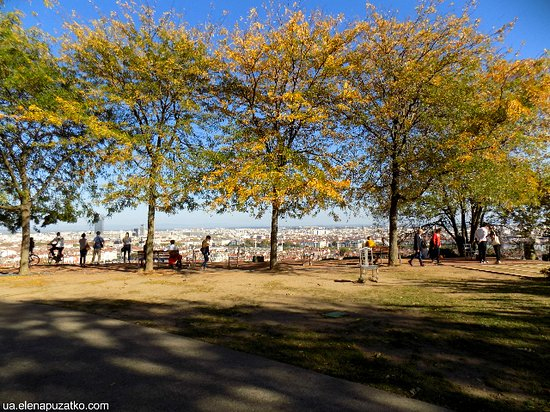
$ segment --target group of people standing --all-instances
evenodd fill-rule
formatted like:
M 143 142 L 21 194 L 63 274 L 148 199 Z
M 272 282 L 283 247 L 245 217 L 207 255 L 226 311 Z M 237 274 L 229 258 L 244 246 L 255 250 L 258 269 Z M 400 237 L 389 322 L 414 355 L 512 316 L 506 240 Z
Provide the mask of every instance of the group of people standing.
M 415 232 L 413 244 L 414 253 L 407 262 L 412 266 L 413 264 L 413 260 L 418 259 L 421 266 L 424 266 L 424 259 L 431 259 L 432 263 L 440 264 L 441 246 L 441 228 L 436 228 L 433 232 L 429 242 L 426 242 L 426 238 L 423 229 L 419 228 Z
M 418 259 L 421 266 L 424 266 L 424 259 L 430 258 L 433 263 L 440 264 L 441 244 L 441 228 L 436 228 L 433 232 L 429 242 L 429 248 L 427 244 L 423 229 L 419 228 L 415 232 L 413 244 L 414 253 L 407 262 L 412 266 L 414 259 Z M 482 265 L 489 263 L 486 259 L 488 242 L 490 241 L 493 247 L 496 257 L 496 264 L 501 264 L 501 243 L 498 234 L 490 228 L 488 224 L 482 224 L 476 231 L 474 241 L 478 248 L 478 259 Z
M 99 264 L 101 257 L 101 251 L 104 246 L 104 241 L 98 230 L 93 241 L 93 245 L 92 248 L 89 244 L 85 233 L 82 234 L 79 241 L 80 255 L 80 266 L 85 268 L 87 255 L 88 251 L 93 248 L 92 264 L 97 259 L 96 263 Z M 57 262 L 59 263 L 63 257 L 64 243 L 64 239 L 60 232 L 56 232 L 56 237 L 48 244 L 51 246 L 49 250 L 49 256 Z M 30 253 L 33 253 L 34 245 L 34 239 L 31 237 Z
M 496 232 L 491 229 L 489 225 L 484 223 L 476 230 L 475 235 L 475 241 L 478 247 L 478 259 L 481 264 L 487 264 L 488 262 L 486 259 L 488 241 L 491 241 L 495 254 L 496 258 L 496 264 L 501 264 L 501 244 L 500 239 Z
M 104 240 L 101 236 L 101 232 L 97 231 L 94 240 L 93 238 L 92 246 L 88 243 L 88 239 L 86 237 L 86 233 L 83 233 L 79 241 L 80 253 L 80 266 L 85 268 L 86 264 L 86 260 L 89 249 L 93 249 L 92 262 L 91 260 L 92 265 L 94 263 L 99 264 L 101 257 L 101 253 L 104 246 Z
M 93 250 L 92 260 L 91 263 L 99 264 L 101 259 L 101 255 L 105 242 L 100 231 L 97 231 L 91 246 L 86 236 L 86 233 L 82 233 L 79 243 L 80 255 L 80 266 L 85 268 L 88 251 Z M 51 246 L 49 250 L 50 256 L 54 258 L 59 262 L 63 256 L 64 244 L 64 239 L 58 231 L 56 237 L 48 244 Z M 130 262 L 132 240 L 128 231 L 122 239 L 122 250 L 123 263 Z M 207 235 L 201 244 L 200 252 L 203 256 L 203 262 L 200 269 L 206 269 L 210 254 L 210 248 L 211 236 Z M 176 264 L 181 268 L 181 261 L 182 257 L 179 252 L 174 240 L 170 240 L 170 244 L 166 250 L 174 253 L 174 257 L 177 254 Z M 32 237 L 30 240 L 29 250 L 32 255 L 35 245 L 34 240 Z

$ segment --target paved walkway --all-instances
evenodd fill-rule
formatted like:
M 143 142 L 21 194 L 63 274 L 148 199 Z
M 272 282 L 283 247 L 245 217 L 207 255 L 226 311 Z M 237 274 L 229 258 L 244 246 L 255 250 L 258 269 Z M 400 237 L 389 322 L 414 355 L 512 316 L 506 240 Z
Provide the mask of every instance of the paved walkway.
M 438 407 L 371 388 L 363 385 L 334 378 L 262 358 L 120 321 L 55 307 L 24 303 L 0 303 L 0 401 L 4 408 L 11 402 L 76 402 L 85 404 L 108 402 L 110 411 L 358 411 L 444 411 Z

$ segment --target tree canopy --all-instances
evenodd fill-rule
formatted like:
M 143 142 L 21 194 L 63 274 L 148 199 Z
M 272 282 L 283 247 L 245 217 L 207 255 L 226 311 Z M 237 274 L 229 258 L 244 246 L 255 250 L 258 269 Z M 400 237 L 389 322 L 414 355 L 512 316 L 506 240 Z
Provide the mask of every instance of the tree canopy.
M 456 157 L 447 160 L 452 167 L 448 174 L 438 178 L 419 200 L 410 212 L 444 226 L 458 244 L 459 251 L 464 252 L 461 243 L 473 241 L 475 230 L 483 220 L 491 219 L 496 222 L 501 220 L 500 216 L 512 216 L 515 209 L 526 207 L 537 208 L 544 196 L 544 176 L 548 176 L 548 103 L 548 58 L 509 62 L 502 59 L 497 59 L 479 70 L 474 77 L 475 92 L 468 105 L 469 110 L 462 116 L 461 127 L 455 130 L 457 145 L 460 149 Z
M 404 21 L 386 17 L 373 10 L 368 20 L 357 22 L 358 41 L 350 54 L 345 80 L 349 89 L 348 98 L 342 111 L 345 120 L 352 130 L 359 171 L 356 175 L 355 188 L 360 198 L 367 195 L 389 219 L 390 264 L 397 263 L 397 233 L 399 210 L 422 196 L 436 178 L 450 170 L 448 159 L 457 155 L 457 143 L 452 131 L 463 114 L 465 98 L 474 92 L 469 81 L 473 70 L 483 64 L 483 60 L 490 52 L 490 39 L 478 32 L 467 11 L 462 15 L 440 14 L 431 1 L 418 5 L 416 18 L 410 18 Z
M 77 215 L 82 185 L 89 176 L 91 162 L 103 138 L 108 132 L 87 105 L 85 96 L 77 86 L 74 74 L 55 57 L 50 50 L 50 44 L 45 34 L 36 29 L 26 30 L 22 28 L 20 17 L 17 13 L 0 14 L 0 121 L 0 213 L 0 221 L 11 230 L 22 228 L 21 260 L 20 273 L 26 273 L 28 269 L 28 255 L 31 221 L 45 226 L 60 221 L 74 221 Z
M 238 25 L 222 39 L 215 53 L 220 63 L 219 77 L 214 89 L 213 109 L 220 113 L 222 120 L 222 131 L 213 169 L 208 177 L 207 185 L 217 193 L 214 204 L 261 215 L 268 209 L 271 213 L 271 268 L 277 265 L 277 235 L 279 218 L 285 216 L 300 217 L 342 200 L 342 190 L 349 184 L 342 175 L 342 163 L 337 160 L 338 140 L 335 131 L 337 127 L 331 107 L 340 91 L 335 81 L 345 60 L 345 52 L 352 38 L 352 32 L 337 30 L 341 20 L 316 13 L 307 17 L 302 11 L 285 9 L 279 16 L 268 15 L 264 22 L 253 9 L 243 29 Z
M 138 10 L 128 5 L 122 16 L 116 15 L 93 21 L 91 26 L 74 23 L 70 25 L 74 38 L 65 45 L 68 59 L 74 63 L 86 82 L 91 96 L 103 107 L 107 117 L 113 121 L 117 132 L 114 143 L 117 148 L 104 157 L 105 167 L 110 177 L 102 192 L 102 199 L 112 212 L 143 204 L 148 205 L 148 226 L 146 270 L 153 270 L 153 241 L 156 211 L 171 212 L 194 205 L 193 192 L 199 182 L 193 173 L 192 161 L 201 144 L 196 134 L 201 97 L 208 79 L 208 59 L 201 41 L 182 24 L 175 24 L 175 14 L 168 13 L 157 19 L 152 8 Z

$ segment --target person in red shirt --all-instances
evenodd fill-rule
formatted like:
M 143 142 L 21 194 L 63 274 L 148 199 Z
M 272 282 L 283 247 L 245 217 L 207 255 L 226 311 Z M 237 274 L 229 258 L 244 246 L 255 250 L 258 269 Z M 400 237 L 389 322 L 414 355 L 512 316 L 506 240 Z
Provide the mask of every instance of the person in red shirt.
M 438 228 L 434 230 L 432 237 L 432 242 L 431 242 L 433 246 L 432 253 L 433 251 L 432 258 L 432 263 L 436 263 L 439 264 L 440 262 L 440 256 L 441 238 L 440 234 L 442 229 Z

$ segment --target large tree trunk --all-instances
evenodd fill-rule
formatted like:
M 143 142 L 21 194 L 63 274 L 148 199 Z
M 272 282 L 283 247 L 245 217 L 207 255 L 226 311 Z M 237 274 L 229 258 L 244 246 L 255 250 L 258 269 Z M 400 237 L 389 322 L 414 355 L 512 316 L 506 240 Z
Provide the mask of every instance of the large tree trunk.
M 154 263 L 153 259 L 154 255 L 153 253 L 154 241 L 155 223 L 156 199 L 152 195 L 149 200 L 148 211 L 147 227 L 148 231 L 146 241 L 146 251 L 145 272 L 152 272 L 154 268 Z
M 477 203 L 471 203 L 471 214 L 470 237 L 470 243 L 474 243 L 475 233 L 477 229 L 483 222 L 485 212 L 484 207 Z
M 399 192 L 399 167 L 396 160 L 394 158 L 392 168 L 392 179 L 390 189 L 390 200 L 389 223 L 389 253 L 388 262 L 389 266 L 399 266 L 398 233 L 398 222 Z
M 25 275 L 29 273 L 29 257 L 30 235 L 31 205 L 32 207 L 31 200 L 27 200 L 22 203 L 21 208 L 21 219 L 22 237 L 20 253 L 20 258 L 19 275 Z
M 449 207 L 444 210 L 444 214 L 451 225 L 451 229 L 444 226 L 446 230 L 450 235 L 456 243 L 459 254 L 459 256 L 464 257 L 465 255 L 465 245 L 466 239 L 463 234 L 461 227 L 459 227 L 459 223 L 456 218 L 457 210 Z
M 466 217 L 467 214 L 465 206 L 463 202 L 461 202 L 460 210 L 461 228 L 461 233 L 465 240 L 465 243 L 469 243 L 471 246 L 472 242 L 470 238 L 469 240 L 468 234 L 468 230 L 467 226 Z
M 279 206 L 275 204 L 272 204 L 271 228 L 270 249 L 271 250 L 270 257 L 270 269 L 272 270 L 276 268 L 278 264 L 278 236 L 279 210 Z
M 399 266 L 398 234 L 398 200 L 397 196 L 392 196 L 390 203 L 389 224 L 389 260 L 388 264 L 391 266 Z

